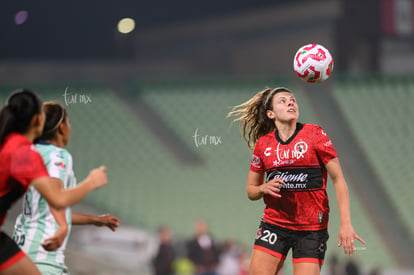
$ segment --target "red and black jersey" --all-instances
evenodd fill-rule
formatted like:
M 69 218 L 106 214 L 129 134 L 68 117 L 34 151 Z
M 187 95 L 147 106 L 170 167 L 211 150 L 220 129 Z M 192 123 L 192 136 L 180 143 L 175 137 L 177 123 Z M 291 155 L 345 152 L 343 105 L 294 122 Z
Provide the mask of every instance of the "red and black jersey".
M 325 229 L 328 225 L 329 213 L 329 203 L 326 190 L 327 174 L 325 163 L 338 156 L 331 141 L 321 127 L 316 125 L 297 123 L 295 133 L 285 142 L 280 139 L 276 130 L 258 139 L 254 151 L 251 162 L 250 170 L 259 173 L 266 173 L 266 182 L 275 178 L 282 178 L 286 185 L 281 188 L 281 198 L 276 198 L 266 194 L 263 198 L 266 205 L 263 220 L 270 223 L 293 230 L 309 231 Z
M 32 181 L 37 178 L 49 176 L 47 169 L 41 156 L 36 150 L 34 145 L 21 134 L 13 133 L 6 137 L 5 141 L 0 150 L 0 226 L 3 224 L 8 210 L 12 204 L 26 192 L 31 182 Z

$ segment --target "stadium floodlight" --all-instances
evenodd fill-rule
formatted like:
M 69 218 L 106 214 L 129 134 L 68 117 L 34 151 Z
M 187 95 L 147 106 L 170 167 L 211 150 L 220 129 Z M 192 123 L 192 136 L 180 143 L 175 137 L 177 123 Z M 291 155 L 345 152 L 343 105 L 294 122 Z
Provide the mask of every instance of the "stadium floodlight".
M 117 27 L 119 32 L 123 34 L 127 34 L 131 32 L 135 29 L 135 20 L 131 18 L 122 18 L 118 23 L 118 27 Z

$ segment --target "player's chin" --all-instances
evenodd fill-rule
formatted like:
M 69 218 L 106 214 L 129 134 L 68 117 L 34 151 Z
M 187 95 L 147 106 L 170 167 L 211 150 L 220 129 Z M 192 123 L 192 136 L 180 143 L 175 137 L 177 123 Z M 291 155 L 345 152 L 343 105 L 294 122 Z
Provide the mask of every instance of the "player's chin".
M 299 116 L 299 115 L 295 113 L 295 114 L 291 116 L 291 120 L 296 121 L 298 120 Z
M 280 120 L 283 122 L 289 123 L 290 122 L 299 120 L 298 119 L 298 115 L 295 113 L 290 113 L 283 118 Z

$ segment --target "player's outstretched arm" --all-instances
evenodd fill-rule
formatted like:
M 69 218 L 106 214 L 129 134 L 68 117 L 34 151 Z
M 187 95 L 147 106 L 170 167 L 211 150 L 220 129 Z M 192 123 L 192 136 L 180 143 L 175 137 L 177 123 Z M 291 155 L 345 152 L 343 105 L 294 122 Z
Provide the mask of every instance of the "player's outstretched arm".
M 72 212 L 72 224 L 75 225 L 86 225 L 91 224 L 99 227 L 102 226 L 106 226 L 113 231 L 114 231 L 118 228 L 119 224 L 119 219 L 116 217 L 112 215 L 108 214 L 98 216 L 76 213 Z
M 33 185 L 46 200 L 51 206 L 57 209 L 65 208 L 75 204 L 82 200 L 87 194 L 93 190 L 104 186 L 108 183 L 107 180 L 106 169 L 103 165 L 99 168 L 93 169 L 90 173 L 87 178 L 75 187 L 66 189 L 62 189 L 62 184 L 60 180 L 55 178 L 45 177 L 38 178 L 32 181 Z
M 354 240 L 356 239 L 365 244 L 365 241 L 356 234 L 352 226 L 351 221 L 350 210 L 349 195 L 348 188 L 343 175 L 338 158 L 334 158 L 325 165 L 334 186 L 336 193 L 337 201 L 340 214 L 340 227 L 338 235 L 338 247 L 342 245 L 344 249 L 344 253 L 351 255 L 354 253 Z

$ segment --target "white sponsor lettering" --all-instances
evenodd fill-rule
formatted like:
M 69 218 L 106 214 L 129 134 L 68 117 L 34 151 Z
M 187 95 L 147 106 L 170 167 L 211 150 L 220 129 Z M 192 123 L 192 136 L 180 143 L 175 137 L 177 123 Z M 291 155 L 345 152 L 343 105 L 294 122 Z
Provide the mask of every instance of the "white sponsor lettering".
M 278 178 L 282 179 L 285 183 L 289 182 L 290 183 L 303 183 L 307 182 L 308 174 L 303 173 L 297 174 L 290 174 L 287 172 L 283 172 L 277 171 L 273 178 L 277 179 Z
M 294 161 L 296 160 L 289 159 L 291 160 L 287 160 L 279 161 L 275 160 L 273 163 L 273 166 L 278 167 L 276 166 L 285 165 L 290 165 L 296 162 Z
M 307 184 L 305 183 L 296 183 L 294 184 L 290 183 L 286 183 L 284 186 L 283 184 L 281 188 L 288 189 L 305 189 L 307 188 Z
M 332 145 L 332 143 L 330 139 L 329 141 L 325 142 L 324 145 L 326 147 L 328 147 Z
M 298 159 L 303 158 L 308 149 L 308 147 L 307 143 L 303 141 L 300 141 L 294 145 L 294 150 L 289 149 L 285 149 L 285 150 L 280 148 L 280 143 L 278 144 L 276 149 L 275 150 L 277 158 L 277 163 L 282 163 L 282 161 L 289 159 Z
M 273 179 L 282 179 L 286 185 L 282 185 L 283 190 L 284 189 L 307 189 L 308 187 L 308 180 L 309 174 L 307 173 L 303 173 L 291 174 L 287 171 L 283 172 L 279 171 L 275 171 L 271 173 L 270 173 L 268 177 L 268 180 Z

